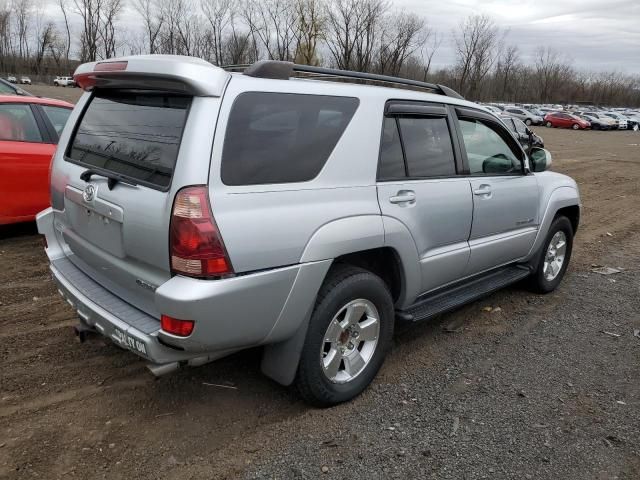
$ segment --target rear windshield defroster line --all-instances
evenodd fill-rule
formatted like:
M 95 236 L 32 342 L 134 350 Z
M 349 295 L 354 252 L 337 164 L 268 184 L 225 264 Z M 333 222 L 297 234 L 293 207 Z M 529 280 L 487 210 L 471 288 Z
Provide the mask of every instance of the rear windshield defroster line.
M 100 171 L 111 172 L 140 184 L 164 191 L 169 187 L 175 166 L 179 148 L 192 97 L 161 93 L 114 91 L 99 91 L 94 94 L 81 119 L 66 153 L 67 160 Z

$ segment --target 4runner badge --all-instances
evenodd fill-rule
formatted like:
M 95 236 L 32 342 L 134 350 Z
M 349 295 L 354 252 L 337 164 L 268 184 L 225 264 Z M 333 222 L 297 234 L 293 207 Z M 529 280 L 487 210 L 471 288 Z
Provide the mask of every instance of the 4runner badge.
M 94 184 L 88 184 L 85 188 L 82 195 L 85 202 L 90 202 L 94 199 L 96 191 L 97 190 Z

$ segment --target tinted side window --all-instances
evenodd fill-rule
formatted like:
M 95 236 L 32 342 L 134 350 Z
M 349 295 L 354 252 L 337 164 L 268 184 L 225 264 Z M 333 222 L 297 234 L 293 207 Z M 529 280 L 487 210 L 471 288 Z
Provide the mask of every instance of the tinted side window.
M 360 103 L 357 98 L 311 95 L 249 92 L 240 95 L 235 101 L 230 114 L 223 148 L 221 172 L 222 181 L 228 185 L 248 185 L 307 181 L 313 179 L 320 172 L 345 130 Z
M 0 105 L 0 140 L 11 141 L 36 142 L 42 142 L 42 138 L 33 114 L 29 105 L 21 104 L 13 104 L 9 103 Z
M 408 175 L 412 177 L 448 176 L 456 174 L 453 149 L 446 117 L 400 117 L 399 123 L 406 159 Z
M 508 143 L 513 139 L 507 140 L 506 131 L 502 136 L 498 126 L 484 123 L 478 120 L 470 119 L 460 119 L 460 124 L 466 149 L 470 172 L 472 174 L 522 173 L 522 165 L 518 157 Z
M 399 135 L 396 118 L 394 117 L 387 117 L 384 119 L 383 134 L 381 142 L 380 161 L 378 176 L 379 180 L 386 180 L 406 177 L 405 167 L 402 147 Z

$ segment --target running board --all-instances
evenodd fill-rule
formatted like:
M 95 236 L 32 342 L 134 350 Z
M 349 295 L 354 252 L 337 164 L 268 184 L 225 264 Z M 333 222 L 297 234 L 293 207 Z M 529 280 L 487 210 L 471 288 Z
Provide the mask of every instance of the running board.
M 396 311 L 396 316 L 402 320 L 416 322 L 430 319 L 440 314 L 453 310 L 525 278 L 530 274 L 530 270 L 524 266 L 511 266 L 499 269 L 456 285 L 417 302 L 405 310 Z

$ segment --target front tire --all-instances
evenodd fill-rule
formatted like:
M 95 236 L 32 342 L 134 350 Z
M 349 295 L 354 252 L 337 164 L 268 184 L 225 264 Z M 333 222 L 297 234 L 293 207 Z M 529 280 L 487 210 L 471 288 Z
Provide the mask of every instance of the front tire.
M 579 130 L 580 128 L 581 127 L 577 124 L 573 124 L 572 127 L 573 130 Z
M 388 288 L 382 279 L 367 270 L 347 265 L 338 265 L 332 268 L 319 292 L 309 325 L 299 364 L 295 382 L 299 393 L 307 403 L 320 407 L 328 407 L 350 400 L 358 395 L 372 382 L 383 363 L 392 341 L 394 322 L 394 312 L 393 301 Z
M 548 121 L 546 123 L 546 127 L 549 128 L 551 128 L 552 127 L 552 123 Z
M 555 290 L 561 282 L 568 266 L 571 257 L 573 241 L 573 226 L 567 217 L 563 216 L 559 216 L 553 221 L 545 239 L 539 258 L 538 263 L 535 270 L 530 278 L 530 284 L 533 290 L 539 293 L 549 293 Z
M 527 118 L 525 121 L 525 123 L 527 126 L 531 126 L 532 124 L 532 120 Z

